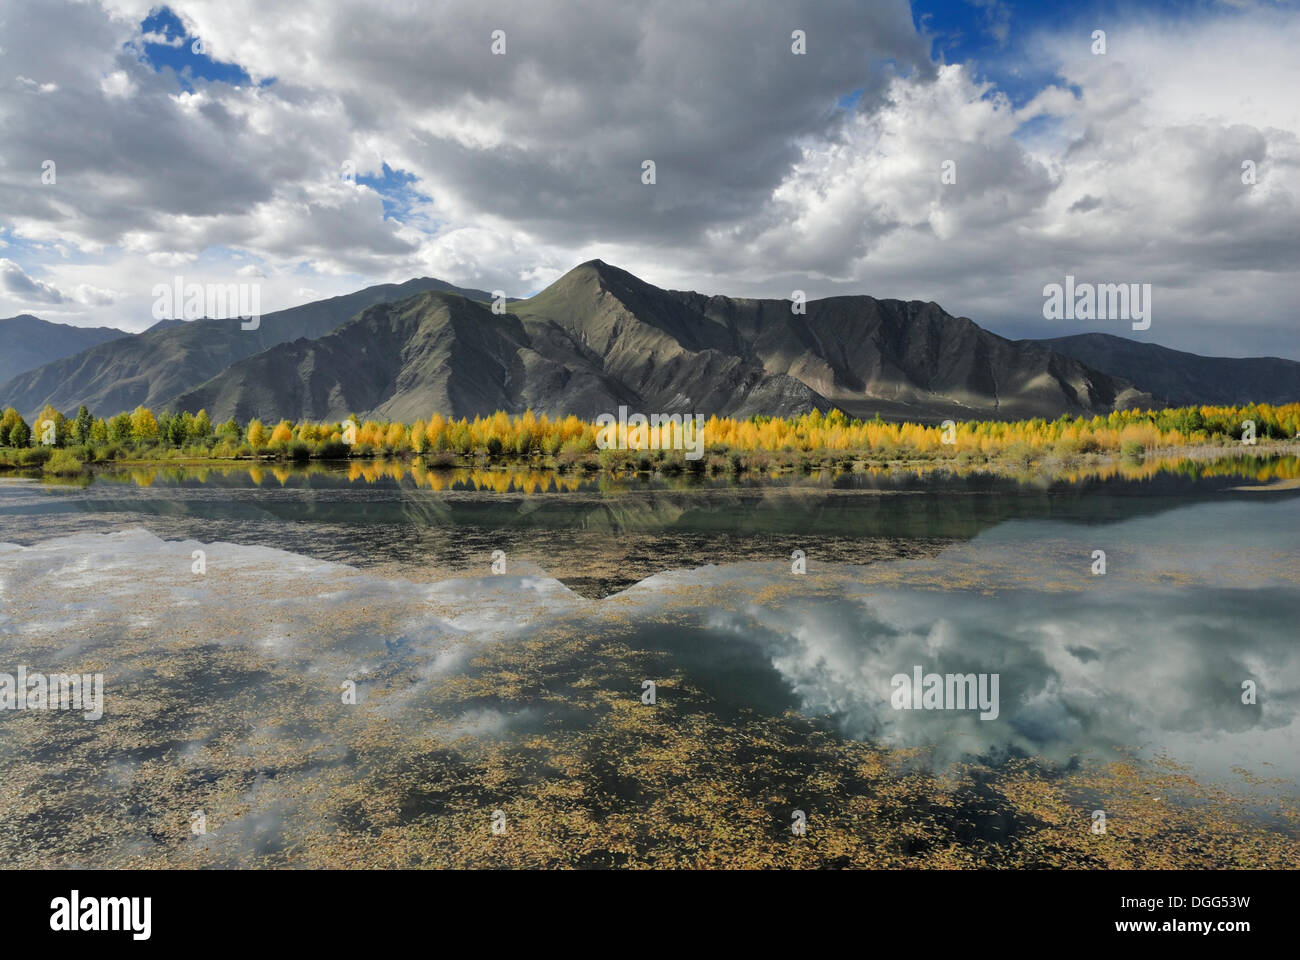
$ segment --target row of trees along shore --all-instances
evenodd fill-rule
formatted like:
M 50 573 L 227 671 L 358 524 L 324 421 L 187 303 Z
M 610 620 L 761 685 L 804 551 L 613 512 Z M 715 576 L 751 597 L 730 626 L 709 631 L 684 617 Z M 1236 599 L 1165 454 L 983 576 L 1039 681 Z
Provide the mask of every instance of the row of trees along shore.
M 437 414 L 410 424 L 352 417 L 344 421 L 282 420 L 271 425 L 256 418 L 243 425 L 233 418 L 215 425 L 205 411 L 157 413 L 143 406 L 108 418 L 92 416 L 84 405 L 71 416 L 47 406 L 30 424 L 12 407 L 0 414 L 0 455 L 9 467 L 43 463 L 58 450 L 67 450 L 63 462 L 170 457 L 307 459 L 388 456 L 425 456 L 436 463 L 460 457 L 546 459 L 572 463 L 598 453 L 601 425 L 573 416 L 553 418 L 531 412 L 453 419 Z M 1240 442 L 1252 423 L 1259 440 L 1293 438 L 1300 434 L 1300 404 L 1239 406 L 1199 406 L 1152 410 L 1124 410 L 1102 415 L 1014 421 L 957 421 L 954 427 L 850 418 L 838 409 L 792 417 L 706 418 L 703 428 L 703 449 L 710 455 L 746 453 L 854 455 L 874 459 L 957 457 L 988 459 L 1046 453 L 1064 456 L 1134 454 L 1144 450 Z M 683 456 L 673 432 L 632 427 L 618 433 L 618 450 L 599 453 L 654 451 L 660 459 Z

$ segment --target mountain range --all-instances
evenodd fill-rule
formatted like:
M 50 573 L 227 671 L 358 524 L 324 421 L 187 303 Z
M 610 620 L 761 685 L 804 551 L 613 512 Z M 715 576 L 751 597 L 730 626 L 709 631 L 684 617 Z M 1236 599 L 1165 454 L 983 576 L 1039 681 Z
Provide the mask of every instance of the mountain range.
M 131 335 L 119 329 L 107 327 L 88 328 L 49 322 L 28 314 L 0 319 L 0 345 L 4 345 L 0 357 L 0 384 L 20 373 L 78 353 L 93 346 Z
M 1102 333 L 1085 334 L 1035 341 L 1092 366 L 1141 384 L 1166 405 L 1267 403 L 1278 404 L 1300 401 L 1300 362 L 1274 357 L 1244 358 L 1211 358 Z
M 232 364 L 288 340 L 323 336 L 371 304 L 410 296 L 423 290 L 440 289 L 486 298 L 489 293 L 455 287 L 440 280 L 418 279 L 404 283 L 373 286 L 354 293 L 306 304 L 262 316 L 256 330 L 243 330 L 239 319 L 164 320 L 139 334 L 119 337 L 26 371 L 0 385 L 0 405 L 12 406 L 25 414 L 37 411 L 49 404 L 60 411 L 75 410 L 83 403 L 97 415 L 109 415 L 141 405 L 164 410 L 177 395 L 216 376 Z
M 388 284 L 266 315 L 256 331 L 241 330 L 238 320 L 164 321 L 138 335 L 121 336 L 29 369 L 0 385 L 0 403 L 33 413 L 47 403 L 66 411 L 85 403 L 95 414 L 108 415 L 143 403 L 156 409 L 208 410 L 214 419 L 338 419 L 353 414 L 410 421 L 436 411 L 454 417 L 526 410 L 591 418 L 624 406 L 639 412 L 788 415 L 837 407 L 852 415 L 922 420 L 1045 417 L 1170 404 L 1300 401 L 1300 363 L 1276 358 L 1212 359 L 1098 333 L 1046 340 L 1008 340 L 930 302 L 847 296 L 808 301 L 800 312 L 787 300 L 744 299 L 660 289 L 619 268 L 595 260 L 579 265 L 535 296 L 493 309 L 490 294 L 428 278 Z

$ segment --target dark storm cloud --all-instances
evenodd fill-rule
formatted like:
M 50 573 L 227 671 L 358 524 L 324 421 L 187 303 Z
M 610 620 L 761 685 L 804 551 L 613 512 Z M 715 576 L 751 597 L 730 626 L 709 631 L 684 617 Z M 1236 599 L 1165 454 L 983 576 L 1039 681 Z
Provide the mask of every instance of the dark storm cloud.
M 718 4 L 513 4 L 487 11 L 476 4 L 453 4 L 436 29 L 421 30 L 406 19 L 358 10 L 343 22 L 328 57 L 338 70 L 353 119 L 359 126 L 385 126 L 389 119 L 367 92 L 380 87 L 414 117 L 432 105 L 458 105 L 502 139 L 487 150 L 432 131 L 411 153 L 434 176 L 468 202 L 562 243 L 628 240 L 651 243 L 688 240 L 704 226 L 753 215 L 798 159 L 800 141 L 827 136 L 842 120 L 839 99 L 863 90 L 859 109 L 870 109 L 896 71 L 926 75 L 933 69 L 905 4 L 837 5 L 809 2 L 773 6 L 732 1 Z M 496 28 L 505 31 L 506 54 L 491 55 L 489 38 Z M 640 181 L 645 159 L 657 165 L 657 184 L 650 188 Z M 805 30 L 808 54 L 792 54 L 792 31 Z

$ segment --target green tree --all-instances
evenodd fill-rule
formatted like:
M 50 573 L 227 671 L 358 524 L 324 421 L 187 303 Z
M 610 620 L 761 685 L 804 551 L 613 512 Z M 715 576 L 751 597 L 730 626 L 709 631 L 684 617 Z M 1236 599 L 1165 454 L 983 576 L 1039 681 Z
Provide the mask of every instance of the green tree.
M 93 423 L 93 419 L 86 405 L 82 404 L 79 408 L 76 417 L 73 431 L 73 435 L 78 445 L 85 445 L 89 441 Z
M 168 438 L 174 446 L 182 447 L 186 444 L 193 421 L 193 416 L 187 413 L 183 413 L 172 417 L 168 431 Z
M 8 440 L 11 447 L 26 447 L 30 444 L 31 436 L 31 431 L 28 425 L 20 416 L 10 429 Z
M 213 431 L 212 423 L 206 410 L 201 410 L 194 416 L 190 426 L 188 440 L 193 443 L 206 443 L 211 436 Z
M 104 445 L 108 443 L 109 436 L 108 425 L 106 421 L 102 418 L 96 418 L 92 424 L 89 433 L 89 439 L 91 444 L 98 445 Z
M 125 444 L 131 439 L 132 421 L 130 414 L 122 412 L 112 418 L 108 426 L 109 441 L 118 444 Z
M 0 416 L 0 445 L 9 445 L 9 434 L 15 424 L 22 418 L 15 408 L 11 407 L 7 407 Z

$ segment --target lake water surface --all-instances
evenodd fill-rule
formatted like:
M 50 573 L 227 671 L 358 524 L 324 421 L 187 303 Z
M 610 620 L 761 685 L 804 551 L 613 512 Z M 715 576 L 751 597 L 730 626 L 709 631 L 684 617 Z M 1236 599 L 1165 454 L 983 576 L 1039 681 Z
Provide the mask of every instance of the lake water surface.
M 374 843 L 419 829 L 422 847 L 397 862 L 433 862 L 444 830 L 499 811 L 526 819 L 575 784 L 564 809 L 585 822 L 626 815 L 631 836 L 660 814 L 654 774 L 626 769 L 592 743 L 621 730 L 638 745 L 667 735 L 644 727 L 670 717 L 716 749 L 726 730 L 742 753 L 793 725 L 828 743 L 867 745 L 935 778 L 972 764 L 991 772 L 1024 762 L 1059 775 L 1125 759 L 1247 797 L 1246 812 L 1279 834 L 1295 835 L 1291 809 L 1300 772 L 1300 498 L 1294 461 L 1248 460 L 1053 480 L 902 470 L 739 481 L 605 480 L 516 471 L 419 471 L 397 465 L 139 469 L 100 474 L 89 485 L 0 480 L 0 670 L 102 672 L 107 696 L 103 720 L 39 711 L 0 711 L 0 775 L 12 798 L 0 816 L 0 850 L 24 863 L 335 863 L 351 842 L 375 863 Z M 997 677 L 997 708 L 899 709 L 896 677 L 926 674 Z M 766 754 L 798 804 L 800 789 L 837 804 L 817 762 L 778 761 L 776 745 Z M 719 790 L 737 791 L 741 759 L 715 763 Z M 785 793 L 771 800 L 772 836 L 783 830 Z M 192 822 L 200 809 L 211 828 L 197 848 Z M 600 851 L 613 865 L 654 852 Z M 1003 814 L 998 842 L 1021 830 Z

